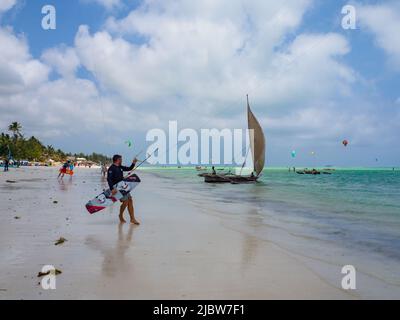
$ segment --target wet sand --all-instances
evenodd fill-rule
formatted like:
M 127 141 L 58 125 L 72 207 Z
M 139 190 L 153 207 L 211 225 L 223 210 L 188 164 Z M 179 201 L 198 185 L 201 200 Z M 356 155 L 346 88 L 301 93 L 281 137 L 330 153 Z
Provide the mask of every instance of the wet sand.
M 57 170 L 50 168 L 19 168 L 0 175 L 0 299 L 283 299 L 351 299 L 358 298 L 357 294 L 339 289 L 323 279 L 293 255 L 273 243 L 253 237 L 227 227 L 223 218 L 185 199 L 182 194 L 171 191 L 166 183 L 150 173 L 141 171 L 142 184 L 134 191 L 136 215 L 142 225 L 118 224 L 118 205 L 90 216 L 84 207 L 85 202 L 101 191 L 106 184 L 98 169 L 77 169 L 73 178 L 65 177 L 63 182 L 56 181 Z M 37 274 L 44 265 L 53 265 L 63 272 L 57 277 L 56 290 L 42 290 Z M 69 240 L 57 247 L 53 243 L 61 236 Z M 14 180 L 14 184 L 5 181 Z

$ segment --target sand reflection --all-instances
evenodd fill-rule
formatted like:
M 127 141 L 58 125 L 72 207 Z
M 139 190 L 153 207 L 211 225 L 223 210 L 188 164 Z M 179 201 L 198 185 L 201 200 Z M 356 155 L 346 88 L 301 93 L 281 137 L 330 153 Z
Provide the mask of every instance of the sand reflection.
M 132 268 L 129 258 L 126 257 L 126 254 L 132 243 L 132 239 L 133 233 L 135 226 L 131 224 L 128 225 L 124 224 L 118 224 L 118 233 L 117 240 L 114 246 L 110 247 L 110 245 L 104 241 L 100 240 L 97 236 L 90 236 L 86 238 L 86 244 L 91 248 L 97 251 L 100 251 L 103 256 L 102 271 L 103 275 L 110 277 L 117 277 L 120 273 L 131 272 Z M 124 231 L 124 226 L 128 229 L 125 233 Z

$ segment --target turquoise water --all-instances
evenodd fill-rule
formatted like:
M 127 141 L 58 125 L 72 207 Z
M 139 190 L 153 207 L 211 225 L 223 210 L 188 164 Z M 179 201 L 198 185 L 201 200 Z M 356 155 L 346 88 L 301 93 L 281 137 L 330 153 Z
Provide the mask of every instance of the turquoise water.
M 323 241 L 330 241 L 341 247 L 359 252 L 374 253 L 385 258 L 400 262 L 400 170 L 384 169 L 343 169 L 337 170 L 331 175 L 299 175 L 284 169 L 265 169 L 259 183 L 243 185 L 219 184 L 205 184 L 194 169 L 181 168 L 183 169 L 153 169 L 149 171 L 169 180 L 169 186 L 173 189 L 182 189 L 194 199 L 199 198 L 207 199 L 208 205 L 216 207 L 223 203 L 222 209 L 229 216 L 244 214 L 236 208 L 246 208 L 245 214 L 257 214 L 260 224 L 264 223 L 288 229 L 291 233 Z

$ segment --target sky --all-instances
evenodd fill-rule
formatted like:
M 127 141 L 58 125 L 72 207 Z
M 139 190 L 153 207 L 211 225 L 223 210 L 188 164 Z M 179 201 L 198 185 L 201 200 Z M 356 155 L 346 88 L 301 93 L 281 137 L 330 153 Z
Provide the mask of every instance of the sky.
M 16 120 L 22 124 L 25 135 L 38 137 L 46 144 L 71 152 L 99 152 L 107 154 L 121 153 L 129 157 L 149 144 L 145 142 L 146 133 L 153 128 L 167 129 L 169 120 L 177 120 L 179 129 L 246 128 L 246 94 L 249 94 L 252 108 L 264 129 L 267 141 L 266 166 L 311 165 L 364 166 L 400 166 L 400 41 L 398 35 L 400 28 L 400 4 L 396 1 L 286 0 L 206 0 L 202 1 L 176 0 L 34 0 L 0 0 L 0 131 L 6 131 L 9 123 Z M 342 7 L 348 4 L 356 8 L 356 29 L 342 29 Z M 56 30 L 42 29 L 42 8 L 52 4 L 56 10 Z M 350 142 L 346 149 L 342 144 L 344 138 Z M 292 149 L 297 151 L 297 158 L 291 158 Z M 133 148 L 124 143 L 128 140 L 133 141 Z

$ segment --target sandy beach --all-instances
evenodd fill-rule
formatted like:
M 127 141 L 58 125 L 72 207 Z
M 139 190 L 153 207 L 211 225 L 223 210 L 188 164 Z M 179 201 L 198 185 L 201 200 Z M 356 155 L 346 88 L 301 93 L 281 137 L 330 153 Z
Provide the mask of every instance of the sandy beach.
M 87 213 L 84 207 L 85 202 L 99 192 L 105 183 L 97 170 L 77 169 L 74 178 L 66 177 L 63 182 L 57 181 L 55 168 L 20 168 L 0 175 L 1 208 L 0 229 L 0 299 L 281 299 L 354 299 L 358 296 L 331 285 L 290 253 L 270 242 L 258 239 L 224 226 L 223 218 L 203 210 L 178 194 L 172 197 L 167 184 L 148 172 L 140 172 L 143 182 L 135 191 L 137 217 L 142 222 L 142 226 L 120 225 L 117 218 L 118 206 L 92 216 Z M 37 275 L 43 266 L 50 264 L 61 270 L 62 274 L 57 276 L 57 290 L 42 290 Z M 54 243 L 61 236 L 69 241 L 56 247 Z

